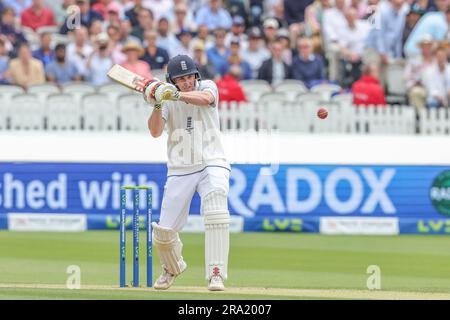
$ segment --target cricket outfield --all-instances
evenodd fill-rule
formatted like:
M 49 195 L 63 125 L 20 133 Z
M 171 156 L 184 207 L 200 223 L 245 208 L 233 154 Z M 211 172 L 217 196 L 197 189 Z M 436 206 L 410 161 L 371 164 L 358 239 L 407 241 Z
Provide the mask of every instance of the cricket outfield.
M 173 287 L 166 291 L 158 291 L 146 288 L 119 288 L 119 246 L 118 231 L 94 231 L 75 233 L 45 233 L 0 231 L 0 299 L 450 299 L 450 236 L 328 236 L 313 234 L 283 233 L 249 233 L 231 234 L 229 277 L 226 292 L 207 292 L 204 277 L 204 234 L 180 234 L 184 245 L 183 255 L 189 267 L 176 281 Z M 366 284 L 371 274 L 367 274 L 367 268 L 374 265 L 380 268 L 381 290 L 368 290 Z M 81 289 L 68 289 L 65 284 L 71 275 L 67 273 L 68 266 L 79 266 Z M 127 234 L 127 283 L 132 280 L 131 255 L 131 233 Z M 145 246 L 141 246 L 141 285 L 145 284 Z M 154 278 L 159 275 L 160 268 L 156 251 L 153 260 Z M 141 239 L 145 238 L 141 232 Z

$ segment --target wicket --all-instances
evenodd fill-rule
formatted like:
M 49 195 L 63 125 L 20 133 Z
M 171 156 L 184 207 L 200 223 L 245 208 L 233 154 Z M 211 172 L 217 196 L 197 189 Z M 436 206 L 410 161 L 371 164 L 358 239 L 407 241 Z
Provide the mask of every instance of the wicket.
M 146 192 L 147 198 L 146 231 L 146 245 L 147 267 L 147 287 L 152 287 L 152 229 L 151 225 L 152 219 L 152 188 L 145 186 L 123 186 L 120 191 L 121 204 L 120 221 L 120 287 L 125 287 L 126 277 L 126 191 L 129 190 L 133 192 L 133 222 L 132 226 L 133 232 L 133 287 L 139 287 L 139 217 L 140 213 L 139 204 L 139 193 L 142 189 Z

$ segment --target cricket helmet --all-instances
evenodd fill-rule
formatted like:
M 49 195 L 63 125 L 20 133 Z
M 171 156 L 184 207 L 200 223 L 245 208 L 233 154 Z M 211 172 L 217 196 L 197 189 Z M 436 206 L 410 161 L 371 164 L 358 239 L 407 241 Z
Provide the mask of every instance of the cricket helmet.
M 173 80 L 178 77 L 187 76 L 185 75 L 195 74 L 196 81 L 201 79 L 200 74 L 196 65 L 192 58 L 186 55 L 177 55 L 169 61 L 167 68 L 166 81 L 169 83 L 175 84 Z

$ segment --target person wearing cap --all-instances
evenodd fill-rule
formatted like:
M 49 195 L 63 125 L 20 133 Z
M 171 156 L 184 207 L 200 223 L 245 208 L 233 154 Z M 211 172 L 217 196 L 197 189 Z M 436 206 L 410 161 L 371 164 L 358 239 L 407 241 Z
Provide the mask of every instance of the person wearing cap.
M 228 32 L 225 38 L 225 44 L 228 48 L 232 40 L 236 40 L 240 42 L 242 50 L 245 50 L 248 46 L 248 41 L 247 36 L 245 33 L 245 19 L 240 16 L 235 16 L 234 18 L 233 16 L 233 21 L 230 32 Z
M 90 27 L 93 21 L 98 20 L 102 21 L 104 20 L 101 14 L 95 10 L 91 9 L 90 6 L 89 0 L 76 0 L 76 6 L 78 7 L 80 15 L 79 14 L 80 20 L 80 24 L 88 28 Z M 65 20 L 60 29 L 60 34 L 66 34 L 74 30 L 73 22 L 69 24 L 69 19 L 74 19 L 68 16 Z
M 110 50 L 109 43 L 109 36 L 105 33 L 100 33 L 96 38 L 94 50 L 90 55 L 86 63 L 86 80 L 89 84 L 97 86 L 105 84 L 111 82 L 107 74 L 108 70 L 112 67 L 113 63 L 109 50 Z
M 122 48 L 122 52 L 127 56 L 127 60 L 121 64 L 121 66 L 147 79 L 152 79 L 153 77 L 148 63 L 139 59 L 144 54 L 144 50 L 139 43 L 128 41 Z
M 279 41 L 275 41 L 270 45 L 271 49 L 271 57 L 262 63 L 262 65 L 258 72 L 258 79 L 267 81 L 269 83 L 273 86 L 280 84 L 283 80 L 292 78 L 291 68 L 283 61 L 283 44 Z
M 35 32 L 39 27 L 48 26 L 55 26 L 56 24 L 52 10 L 44 6 L 43 0 L 33 0 L 31 6 L 23 11 L 21 15 L 21 25 L 30 28 Z
M 230 50 L 225 46 L 224 38 L 225 40 L 226 30 L 218 28 L 214 31 L 215 41 L 214 46 L 207 50 L 208 60 L 212 62 L 217 72 L 219 73 L 223 70 L 226 70 L 228 67 L 228 63 L 227 59 L 230 54 Z
M 79 28 L 75 29 L 74 34 L 74 42 L 70 42 L 67 46 L 67 60 L 75 65 L 79 73 L 84 77 L 86 74 L 86 65 L 87 59 L 92 52 L 93 48 L 89 41 L 87 28 L 84 26 L 80 26 Z
M 422 81 L 427 93 L 426 104 L 428 108 L 439 108 L 441 107 L 448 108 L 450 99 L 450 65 L 448 61 L 447 54 L 448 41 L 442 41 L 436 50 L 435 55 L 435 62 L 430 66 L 424 70 L 422 77 Z
M 248 80 L 252 79 L 252 71 L 250 66 L 248 62 L 241 57 L 240 50 L 241 52 L 240 44 L 238 40 L 233 40 L 230 44 L 230 54 L 227 59 L 227 64 L 224 65 L 224 68 L 218 70 L 221 75 L 225 75 L 228 71 L 231 65 L 238 65 L 241 69 L 242 73 L 241 80 Z
M 202 79 L 206 79 L 215 80 L 217 72 L 213 64 L 209 61 L 205 51 L 205 46 L 202 40 L 197 39 L 192 41 L 193 59 L 197 67 Z
M 209 3 L 201 7 L 198 11 L 196 15 L 196 24 L 198 25 L 202 24 L 206 24 L 210 30 L 214 30 L 218 28 L 230 29 L 232 23 L 232 19 L 228 11 L 223 8 L 222 0 L 209 0 Z
M 410 105 L 414 106 L 417 111 L 424 109 L 426 106 L 426 90 L 423 85 L 422 80 L 422 76 L 425 70 L 433 64 L 435 60 L 434 53 L 434 49 L 435 43 L 434 43 L 431 35 L 424 35 L 418 45 L 422 55 L 414 56 L 406 60 L 405 70 L 404 75 L 405 85 L 407 92 L 408 100 Z
M 252 78 L 256 79 L 258 76 L 258 71 L 264 61 L 270 58 L 270 53 L 268 49 L 262 44 L 262 33 L 258 27 L 252 27 L 249 32 L 248 36 L 249 40 L 247 49 L 242 50 L 242 58 L 249 63 L 252 71 Z
M 269 18 L 264 21 L 263 26 L 264 39 L 266 44 L 266 46 L 270 43 L 276 39 L 276 35 L 279 28 L 279 25 L 276 19 L 270 18 Z
M 171 58 L 176 56 L 177 55 L 187 55 L 191 56 L 191 52 L 190 43 L 192 39 L 192 33 L 188 30 L 183 29 L 177 34 L 178 44 L 179 45 L 170 48 L 169 53 L 169 57 Z
M 147 30 L 144 35 L 146 44 L 145 52 L 141 59 L 149 64 L 152 70 L 161 69 L 165 69 L 168 63 L 169 59 L 169 53 L 164 49 L 156 45 L 157 35 L 156 31 L 152 30 Z
M 47 77 L 47 81 L 52 82 L 59 85 L 72 81 L 82 81 L 82 76 L 78 71 L 76 65 L 70 61 L 66 59 L 66 44 L 57 44 L 55 47 L 55 59 L 48 64 L 45 68 L 45 72 Z
M 163 48 L 170 53 L 171 49 L 175 47 L 179 46 L 179 41 L 176 37 L 171 31 L 170 33 L 170 27 L 168 19 L 164 17 L 162 17 L 158 22 L 157 28 L 158 36 L 157 41 L 157 45 Z
M 435 41 L 441 41 L 446 39 L 447 34 L 448 30 L 448 26 L 450 22 L 450 6 L 448 0 L 435 0 L 435 4 L 439 11 L 433 12 L 429 12 L 422 16 L 420 20 L 419 20 L 409 36 L 405 44 L 404 50 L 406 56 L 416 55 L 420 53 L 417 44 L 420 40 L 425 34 L 430 34 Z
M 139 11 L 138 16 L 138 25 L 132 28 L 131 35 L 137 38 L 141 41 L 143 41 L 145 31 L 154 29 L 154 15 L 152 10 L 148 9 L 143 9 Z

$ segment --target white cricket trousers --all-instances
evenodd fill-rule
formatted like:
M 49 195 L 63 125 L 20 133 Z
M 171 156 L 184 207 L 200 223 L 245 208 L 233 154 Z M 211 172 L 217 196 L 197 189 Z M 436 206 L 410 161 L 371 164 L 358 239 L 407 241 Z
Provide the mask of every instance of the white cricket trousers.
M 210 192 L 219 190 L 224 191 L 228 196 L 229 188 L 229 181 L 230 171 L 226 168 L 214 166 L 210 166 L 199 172 L 187 175 L 173 176 L 168 177 L 164 188 L 159 225 L 163 227 L 170 228 L 178 232 L 181 231 L 187 222 L 190 207 L 192 199 L 196 191 L 199 193 L 202 203 L 205 196 Z

